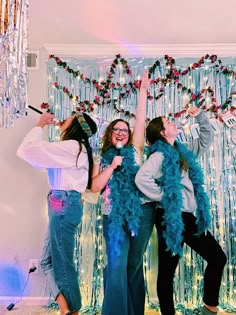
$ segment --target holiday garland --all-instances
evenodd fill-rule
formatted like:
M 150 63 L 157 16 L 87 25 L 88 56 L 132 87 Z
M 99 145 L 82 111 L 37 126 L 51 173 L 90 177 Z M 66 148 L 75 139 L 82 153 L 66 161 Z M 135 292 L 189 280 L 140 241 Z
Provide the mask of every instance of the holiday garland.
M 217 73 L 221 73 L 227 76 L 234 78 L 236 77 L 236 72 L 223 66 L 221 60 L 220 61 L 216 55 L 207 54 L 198 61 L 181 71 L 175 65 L 175 59 L 170 56 L 166 55 L 164 57 L 167 71 L 165 75 L 161 77 L 154 78 L 155 72 L 160 66 L 160 60 L 158 60 L 150 67 L 149 72 L 151 79 L 150 85 L 153 86 L 159 87 L 159 93 L 156 95 L 152 95 L 148 91 L 147 100 L 157 100 L 163 96 L 165 87 L 171 84 L 175 85 L 179 91 L 189 96 L 189 100 L 182 110 L 178 112 L 165 114 L 168 117 L 178 118 L 185 114 L 191 104 L 196 102 L 202 98 L 208 96 L 211 104 L 207 106 L 206 105 L 202 107 L 203 110 L 212 112 L 216 118 L 222 121 L 221 117 L 221 113 L 228 110 L 234 114 L 236 107 L 232 105 L 232 97 L 236 95 L 236 91 L 233 91 L 223 104 L 219 105 L 216 104 L 213 88 L 209 86 L 201 90 L 199 94 L 194 93 L 192 89 L 188 88 L 180 83 L 180 78 L 185 76 L 192 71 L 201 67 L 206 63 L 211 63 Z M 118 101 L 126 99 L 133 93 L 138 93 L 141 82 L 140 80 L 129 81 L 128 83 L 122 84 L 118 82 L 113 82 L 117 66 L 119 63 L 123 67 L 124 71 L 129 77 L 133 74 L 127 61 L 119 54 L 117 54 L 111 65 L 106 79 L 100 82 L 95 79 L 90 79 L 82 74 L 79 70 L 74 70 L 70 67 L 58 57 L 50 54 L 49 59 L 54 59 L 58 66 L 64 69 L 75 78 L 78 78 L 86 84 L 93 85 L 97 92 L 97 94 L 93 100 L 87 100 L 81 101 L 78 95 L 73 95 L 71 91 L 66 87 L 61 85 L 57 82 L 53 83 L 54 87 L 64 93 L 77 104 L 76 111 L 93 112 L 97 106 L 101 106 L 112 105 L 116 113 L 122 114 L 128 118 L 132 118 L 136 115 L 127 110 L 118 108 Z M 111 99 L 111 90 L 119 90 L 119 98 Z M 42 103 L 40 108 L 50 108 L 49 103 Z M 147 118 L 148 122 L 151 119 Z
M 197 95 L 200 94 L 206 99 L 210 96 L 211 104 L 209 101 L 208 106 L 202 106 L 203 109 L 207 111 L 211 110 L 214 113 L 218 113 L 216 117 L 221 121 L 221 111 L 231 111 L 235 114 L 235 109 L 232 105 L 232 101 L 235 102 L 236 93 L 231 87 L 231 94 L 228 89 L 235 81 L 235 73 L 227 68 L 220 65 L 220 63 L 218 67 L 215 67 L 215 62 L 219 63 L 219 61 L 214 58 L 209 58 L 204 61 L 206 65 L 199 63 L 194 64 L 181 71 L 180 78 L 192 76 L 198 72 L 194 70 L 202 68 L 199 72 L 200 73 L 204 72 L 204 68 L 208 68 L 210 66 L 213 70 L 218 69 L 219 76 L 213 76 L 217 78 L 221 76 L 223 80 L 215 83 L 217 85 L 212 84 L 205 87 L 201 90 L 196 92 L 194 88 L 189 89 L 179 82 L 175 84 L 174 81 L 166 81 L 166 85 L 161 81 L 165 82 L 165 77 L 166 69 L 165 67 L 164 72 L 159 80 L 158 84 L 156 84 L 159 74 L 154 77 L 155 74 L 159 69 L 158 61 L 152 74 L 151 74 L 151 78 L 155 81 L 153 86 L 157 87 L 155 92 L 154 90 L 154 96 L 150 95 L 149 99 L 154 98 L 152 99 L 164 98 L 167 94 L 169 90 L 173 88 L 173 83 L 177 88 L 177 84 L 179 84 L 178 87 L 179 95 L 183 91 L 184 95 L 188 95 L 189 97 L 190 103 L 183 107 L 183 113 L 185 113 L 188 105 L 192 106 L 191 101 L 193 98 L 193 104 L 198 101 Z M 224 166 L 227 170 L 227 164 L 230 160 L 228 161 L 228 134 L 229 130 L 222 128 L 222 136 L 225 135 L 224 142 L 224 146 L 226 149 L 223 154 L 223 159 L 224 163 L 221 163 L 224 165 L 222 175 L 221 177 L 225 179 L 223 186 L 224 186 L 224 190 L 228 191 L 227 188 L 232 192 L 228 194 L 223 194 L 226 201 L 228 200 L 232 202 L 226 205 L 223 209 L 228 209 L 227 213 L 224 210 L 225 216 L 221 214 L 221 217 L 223 217 L 224 223 L 220 223 L 225 226 L 225 231 L 218 230 L 218 219 L 213 219 L 213 231 L 216 223 L 217 228 L 215 232 L 217 237 L 224 241 L 231 243 L 227 244 L 230 255 L 232 254 L 229 264 L 227 268 L 227 278 L 226 276 L 227 285 L 223 284 L 224 288 L 223 287 L 224 292 L 221 296 L 221 305 L 224 309 L 232 312 L 235 311 L 235 307 L 233 307 L 233 303 L 235 300 L 235 292 L 230 291 L 232 286 L 235 291 L 235 286 L 233 280 L 228 280 L 229 275 L 232 271 L 231 267 L 235 269 L 234 265 L 235 264 L 231 265 L 231 260 L 233 263 L 236 257 L 232 255 L 235 253 L 234 239 L 233 237 L 227 238 L 228 226 L 232 226 L 233 219 L 231 220 L 233 216 L 234 211 L 232 207 L 230 209 L 230 204 L 236 204 L 232 200 L 234 201 L 234 196 L 233 187 L 235 187 L 234 182 L 235 175 L 231 177 L 231 171 L 233 174 L 233 169 L 229 168 L 226 173 Z M 196 314 L 198 313 L 186 308 L 192 308 L 202 302 L 201 297 L 201 292 L 202 280 L 194 280 L 196 275 L 200 277 L 198 273 L 201 268 L 197 257 L 196 261 L 191 254 L 191 267 L 186 262 L 184 269 L 181 270 L 187 276 L 181 281 L 185 281 L 188 285 L 185 291 L 184 296 L 182 292 L 175 294 L 179 294 L 179 301 L 184 301 L 185 308 L 182 304 L 177 306 L 177 310 L 181 310 L 182 313 L 191 314 Z M 96 90 L 91 88 L 91 94 L 95 94 L 94 99 L 96 98 L 97 103 L 90 98 L 89 100 L 88 96 L 86 101 L 81 102 L 79 96 L 75 99 L 76 95 L 74 96 L 72 92 L 68 89 L 66 94 L 66 86 L 64 91 L 62 91 L 63 86 L 60 86 L 54 95 L 51 88 L 52 83 L 49 78 L 49 85 L 50 89 L 49 98 L 56 96 L 52 101 L 53 107 L 47 103 L 42 103 L 42 108 L 45 106 L 46 109 L 50 108 L 54 111 L 57 106 L 58 95 L 59 97 L 63 93 L 68 99 L 73 101 L 73 109 L 75 101 L 79 110 L 82 110 L 88 108 L 90 104 L 95 104 L 94 108 L 95 110 L 97 105 L 102 107 L 110 104 L 104 111 L 106 115 L 98 111 L 98 117 L 106 117 L 106 119 L 112 119 L 112 115 L 110 111 L 113 105 L 113 100 L 109 103 L 110 100 L 109 97 L 104 99 L 102 95 L 96 94 Z M 220 171 L 220 168 L 214 171 L 214 163 L 211 163 L 211 157 L 208 162 L 208 155 L 207 158 L 207 167 L 206 172 L 208 175 L 208 180 L 210 176 L 209 192 L 211 197 L 213 216 L 215 211 L 217 212 L 216 218 L 218 215 L 218 210 L 220 209 L 216 204 L 221 193 L 217 190 L 218 186 L 214 182 L 217 176 L 212 175 Z M 96 301 L 95 306 L 99 304 L 100 288 L 94 289 L 97 281 L 96 279 L 100 277 L 101 271 L 101 264 L 95 272 L 96 278 L 93 278 L 92 285 L 94 296 Z M 56 73 L 55 65 L 53 65 L 54 61 L 50 62 L 49 69 L 51 71 L 52 77 L 56 77 L 61 76 L 63 80 L 63 78 L 70 78 L 71 75 L 71 80 L 73 83 L 73 76 L 72 72 L 67 72 L 71 74 L 68 77 L 62 70 L 60 74 Z M 153 108 L 157 105 L 161 107 L 165 113 L 167 112 L 165 106 L 168 106 L 166 101 L 163 99 L 163 103 L 162 100 L 156 104 L 150 102 L 149 104 Z M 92 83 L 83 79 L 87 78 L 83 75 L 77 77 L 82 81 L 81 87 L 89 87 L 89 86 L 93 87 Z M 119 93 L 123 85 L 114 81 L 115 77 L 110 77 L 113 81 L 111 85 L 111 89 L 115 88 Z M 217 103 L 214 91 L 214 89 L 219 86 L 221 101 Z M 118 104 L 117 112 L 126 113 L 126 118 L 129 118 L 129 115 L 133 115 L 129 111 L 121 110 L 117 101 L 115 101 L 114 104 Z M 157 304 L 153 304 L 148 298 L 148 304 L 154 308 L 158 308 Z M 95 261 L 99 261 L 101 254 L 101 250 L 95 260 Z M 183 260 L 187 262 L 188 251 L 185 251 L 186 256 Z M 106 125 L 107 121 L 106 120 L 104 125 L 102 118 L 100 122 L 102 126 Z M 166 116 L 173 116 L 179 113 L 170 113 Z M 198 285 L 198 291 L 195 292 L 194 285 Z M 195 270 L 192 277 L 191 270 L 196 268 L 196 273 Z M 190 302 L 188 301 L 197 301 L 192 304 L 185 304 Z M 215 153 L 217 155 L 219 151 L 218 150 L 217 145 Z M 179 287 L 180 283 L 176 281 L 176 287 Z M 101 224 L 97 224 L 99 225 L 99 234 L 101 230 Z M 95 310 L 92 305 L 94 305 L 93 302 L 89 306 Z M 148 257 L 148 264 L 150 263 L 150 257 Z M 216 108 L 215 111 L 213 106 L 211 106 L 215 104 Z M 61 105 L 63 110 L 64 103 L 59 105 Z M 104 82 L 100 87 L 105 86 Z M 110 98 L 112 98 L 112 94 L 110 92 Z M 83 107 L 79 107 L 79 102 Z M 152 265 L 148 265 L 147 270 L 151 266 Z M 209 155 L 212 156 L 210 149 Z M 219 99 L 219 95 L 216 94 L 218 99 Z M 122 70 L 120 66 L 118 70 Z M 72 94 L 70 98 L 68 94 Z M 70 70 L 74 71 L 73 69 L 69 68 Z M 114 70 L 116 74 L 116 72 L 114 66 Z M 151 73 L 151 67 L 149 71 Z M 98 83 L 98 87 L 101 85 Z M 61 112 L 61 108 L 59 114 L 59 116 Z M 181 111 L 179 115 L 181 117 Z M 219 139 L 222 137 L 216 137 Z M 229 181 L 227 179 L 229 175 Z M 151 257 L 152 255 L 152 249 L 151 251 Z M 100 210 L 100 205 L 98 207 Z M 92 82 L 92 79 L 89 81 Z M 100 222 L 100 219 L 97 220 Z M 162 63 L 163 68 L 163 60 Z M 91 212 L 89 209 L 89 213 Z M 170 65 L 167 66 L 170 67 Z M 183 72 L 186 71 L 186 73 Z M 199 85 L 196 86 L 199 87 Z M 76 94 L 76 92 L 73 93 Z M 232 234 L 229 235 L 232 236 Z M 227 303 L 224 302 L 227 301 Z

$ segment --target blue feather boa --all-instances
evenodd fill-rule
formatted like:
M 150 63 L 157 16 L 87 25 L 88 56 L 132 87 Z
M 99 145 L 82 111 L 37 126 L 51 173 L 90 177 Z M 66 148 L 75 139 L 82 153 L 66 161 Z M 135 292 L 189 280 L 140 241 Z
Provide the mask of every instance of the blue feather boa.
M 139 168 L 135 161 L 135 151 L 133 146 L 124 146 L 121 150 L 120 156 L 124 156 L 120 170 L 115 170 L 111 178 L 108 183 L 110 189 L 110 193 L 108 197 L 110 200 L 111 211 L 109 215 L 109 237 L 110 247 L 116 255 L 120 255 L 120 244 L 124 238 L 125 234 L 124 226 L 127 226 L 132 236 L 137 235 L 143 213 L 140 200 L 141 194 L 134 183 L 135 176 Z M 102 165 L 110 165 L 113 159 L 117 154 L 117 149 L 111 146 L 102 156 Z
M 211 222 L 209 198 L 203 188 L 204 182 L 204 178 L 202 170 L 196 159 L 196 155 L 183 144 L 179 142 L 175 141 L 175 147 L 162 141 L 157 141 L 149 148 L 151 154 L 157 151 L 162 153 L 164 157 L 162 165 L 162 176 L 160 180 L 160 184 L 163 190 L 163 197 L 161 203 L 165 211 L 163 219 L 163 224 L 166 228 L 164 235 L 167 246 L 167 250 L 171 250 L 174 254 L 178 254 L 182 255 L 183 250 L 181 244 L 183 240 L 183 235 L 184 225 L 182 219 L 182 211 L 183 203 L 181 191 L 181 186 L 180 155 L 187 161 L 189 168 L 189 176 L 192 182 L 197 205 L 196 216 L 197 221 L 196 221 L 198 230 L 197 235 L 200 235 L 206 231 L 209 227 Z

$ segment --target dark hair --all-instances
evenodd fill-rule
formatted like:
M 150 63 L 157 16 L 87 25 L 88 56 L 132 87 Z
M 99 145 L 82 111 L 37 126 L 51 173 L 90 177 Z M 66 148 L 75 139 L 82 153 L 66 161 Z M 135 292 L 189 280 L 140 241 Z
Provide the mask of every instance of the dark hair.
M 64 131 L 61 136 L 62 140 L 74 140 L 78 142 L 79 144 L 79 150 L 76 161 L 76 167 L 77 165 L 78 159 L 80 154 L 82 150 L 82 144 L 85 146 L 87 151 L 89 163 L 89 170 L 88 183 L 87 188 L 91 188 L 92 174 L 93 162 L 92 149 L 89 142 L 88 138 L 89 138 L 87 134 L 85 133 L 80 124 L 77 117 L 75 116 L 72 121 L 70 125 Z M 93 134 L 97 133 L 97 126 L 94 120 L 88 115 L 84 113 L 83 114 L 84 118 L 89 126 L 92 133 Z
M 126 145 L 130 145 L 132 141 L 131 130 L 128 122 L 122 119 L 117 119 L 113 121 L 108 125 L 102 138 L 102 153 L 105 153 L 109 148 L 113 146 L 111 139 L 112 139 L 112 131 L 114 127 L 118 122 L 122 122 L 126 124 L 128 128 L 129 134 L 129 136 L 128 141 Z
M 162 117 L 160 116 L 151 120 L 148 125 L 146 129 L 146 138 L 149 144 L 154 144 L 157 140 L 161 140 L 164 142 L 166 142 L 165 138 L 161 135 L 161 131 L 164 130 L 164 126 L 163 124 Z
M 164 126 L 162 118 L 163 119 L 162 115 L 151 120 L 146 129 L 146 138 L 148 142 L 150 145 L 154 144 L 157 140 L 164 141 L 162 142 L 168 143 L 165 138 L 161 135 L 161 131 L 165 129 Z M 180 170 L 184 170 L 187 171 L 189 167 L 187 162 L 180 154 Z

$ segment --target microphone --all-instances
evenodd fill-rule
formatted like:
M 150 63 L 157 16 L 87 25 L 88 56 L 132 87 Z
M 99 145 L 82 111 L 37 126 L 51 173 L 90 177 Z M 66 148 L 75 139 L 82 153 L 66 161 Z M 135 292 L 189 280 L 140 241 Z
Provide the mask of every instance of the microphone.
M 121 150 L 123 146 L 122 142 L 119 141 L 116 143 L 117 155 L 118 156 L 122 155 L 121 154 Z M 116 170 L 119 171 L 121 169 L 121 165 L 117 166 Z
M 29 108 L 34 111 L 40 114 L 43 114 L 43 112 L 36 108 L 30 105 L 28 105 L 28 109 Z M 52 120 L 56 123 L 55 124 L 59 123 L 59 120 L 55 118 Z
M 187 122 L 187 121 L 190 117 L 189 113 L 187 116 L 180 121 L 180 125 L 184 126 Z M 204 97 L 196 106 L 198 108 L 200 108 L 205 101 Z
M 120 152 L 123 146 L 122 142 L 118 141 L 116 144 L 117 154 L 119 157 L 120 155 L 121 152 Z
M 30 105 L 28 105 L 28 109 L 29 107 L 30 109 L 35 111 L 36 112 L 40 114 L 43 114 L 43 112 L 34 107 Z

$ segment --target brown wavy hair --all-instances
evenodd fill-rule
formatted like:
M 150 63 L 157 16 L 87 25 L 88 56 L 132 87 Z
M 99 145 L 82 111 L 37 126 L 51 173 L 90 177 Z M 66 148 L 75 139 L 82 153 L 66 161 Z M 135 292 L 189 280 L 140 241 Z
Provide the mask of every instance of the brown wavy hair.
M 132 136 L 130 126 L 128 122 L 122 119 L 117 119 L 113 121 L 108 125 L 102 138 L 102 153 L 105 153 L 109 148 L 113 146 L 112 141 L 112 131 L 114 127 L 118 122 L 122 122 L 126 124 L 128 128 L 129 134 L 129 136 L 128 141 L 126 145 L 131 145 L 132 141 Z
M 165 129 L 164 126 L 162 118 L 164 117 L 160 116 L 151 120 L 146 129 L 146 138 L 148 142 L 150 145 L 154 144 L 158 140 L 168 143 L 165 138 L 161 135 L 161 131 Z M 180 168 L 181 172 L 183 170 L 187 171 L 189 167 L 187 162 L 180 154 Z

